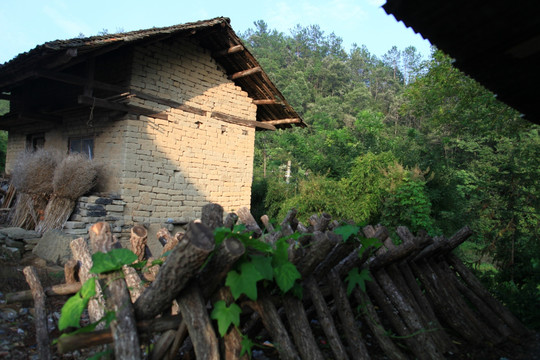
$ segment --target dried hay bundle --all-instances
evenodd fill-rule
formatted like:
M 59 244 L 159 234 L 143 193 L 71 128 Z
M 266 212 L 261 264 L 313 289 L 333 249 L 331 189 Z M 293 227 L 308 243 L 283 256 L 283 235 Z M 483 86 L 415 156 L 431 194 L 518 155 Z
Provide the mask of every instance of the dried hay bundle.
M 96 164 L 85 156 L 80 154 L 69 154 L 58 166 L 54 174 L 53 181 L 53 187 L 54 191 L 52 196 L 46 207 L 44 219 L 38 225 L 36 230 L 42 233 L 48 230 L 61 228 L 68 219 L 74 208 L 78 198 L 91 190 L 97 183 L 97 168 Z
M 11 226 L 18 227 L 26 229 L 31 229 L 35 228 L 36 224 L 35 212 L 33 208 L 34 204 L 31 195 L 23 192 L 19 192 L 16 197 L 15 204 L 11 211 L 11 213 L 9 216 L 9 222 Z
M 26 151 L 20 154 L 15 163 L 12 175 L 12 183 L 18 193 L 16 202 L 11 217 L 11 225 L 28 229 L 32 229 L 36 226 L 43 214 L 48 201 L 53 191 L 53 178 L 56 167 L 62 159 L 61 152 L 39 149 L 35 151 Z

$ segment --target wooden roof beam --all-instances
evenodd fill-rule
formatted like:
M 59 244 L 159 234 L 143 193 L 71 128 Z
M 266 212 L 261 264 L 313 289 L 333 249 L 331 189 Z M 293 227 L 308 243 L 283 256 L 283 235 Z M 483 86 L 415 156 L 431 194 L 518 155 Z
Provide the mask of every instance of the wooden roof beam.
M 126 112 L 134 114 L 147 116 L 161 119 L 168 120 L 168 115 L 165 113 L 142 107 L 112 102 L 107 100 L 83 95 L 78 95 L 78 103 L 84 105 L 93 106 L 106 109 Z
M 39 122 L 53 124 L 62 124 L 62 117 L 53 116 L 46 114 L 30 112 L 22 112 L 20 113 L 8 113 L 4 115 L 0 116 L 0 123 L 5 123 L 11 125 L 16 125 L 18 122 L 23 121 Z
M 213 57 L 222 57 L 234 54 L 240 52 L 244 51 L 244 46 L 240 45 L 236 45 L 231 47 L 230 48 L 219 51 L 217 51 L 213 53 L 212 54 Z
M 250 120 L 243 119 L 238 117 L 226 114 L 219 112 L 212 112 L 211 117 L 216 119 L 235 124 L 247 126 L 264 128 L 270 130 L 276 130 L 276 127 L 272 125 L 265 122 Z
M 254 101 L 253 99 L 253 104 L 258 105 L 285 105 L 281 102 L 277 101 L 273 99 L 255 99 Z
M 259 66 L 232 74 L 228 77 L 232 80 L 234 80 L 245 77 L 260 73 L 262 72 L 262 68 Z
M 158 97 L 139 91 L 116 85 L 94 80 L 92 83 L 93 88 L 96 89 L 120 93 L 128 92 L 139 98 L 146 100 L 153 101 L 160 104 L 176 108 L 181 106 L 181 103 L 171 100 Z M 85 78 L 70 74 L 45 71 L 39 71 L 38 76 L 61 82 L 84 87 L 89 81 Z
M 288 119 L 284 119 L 274 120 L 264 121 L 264 123 L 272 125 L 291 124 L 295 124 L 300 123 L 302 122 L 300 118 L 286 118 Z

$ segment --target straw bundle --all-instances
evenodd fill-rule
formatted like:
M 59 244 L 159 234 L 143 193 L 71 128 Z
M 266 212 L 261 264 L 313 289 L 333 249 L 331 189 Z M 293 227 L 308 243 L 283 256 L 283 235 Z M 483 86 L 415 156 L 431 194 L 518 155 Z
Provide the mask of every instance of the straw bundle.
M 43 214 L 48 201 L 53 191 L 53 178 L 56 167 L 60 163 L 62 156 L 59 152 L 41 149 L 34 151 L 24 151 L 16 160 L 12 174 L 12 183 L 18 193 L 16 202 L 11 217 L 11 225 L 29 229 L 33 229 L 39 221 Z
M 44 219 L 38 225 L 36 230 L 42 233 L 51 229 L 60 229 L 68 219 L 74 208 L 78 198 L 91 190 L 97 184 L 97 168 L 95 164 L 85 156 L 80 154 L 69 154 L 57 167 L 53 179 L 53 187 L 54 191 L 52 196 L 46 207 Z

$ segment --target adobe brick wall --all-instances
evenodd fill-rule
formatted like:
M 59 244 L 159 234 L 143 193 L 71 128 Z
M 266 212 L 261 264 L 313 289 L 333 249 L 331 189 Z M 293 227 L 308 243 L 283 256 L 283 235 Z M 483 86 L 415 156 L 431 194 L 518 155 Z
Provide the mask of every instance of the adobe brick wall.
M 34 127 L 30 128 L 22 127 L 11 130 L 8 135 L 8 142 L 6 160 L 6 172 L 11 173 L 20 153 L 25 151 L 27 134 L 44 133 L 45 137 L 45 150 L 57 150 L 64 154 L 68 153 L 68 142 L 70 137 L 77 137 L 94 136 L 94 159 L 97 163 L 102 164 L 103 175 L 100 181 L 102 187 L 98 190 L 116 193 L 120 192 L 120 184 L 118 180 L 120 175 L 120 170 L 123 165 L 124 142 L 123 138 L 125 123 L 117 118 L 111 118 L 105 113 L 98 111 L 89 123 L 89 113 L 63 120 L 65 125 L 54 128 L 48 127 L 38 128 Z
M 197 115 L 136 98 L 131 103 L 168 112 L 168 121 L 145 116 L 133 117 L 126 121 L 126 164 L 121 177 L 121 197 L 126 203 L 125 210 L 126 220 L 141 223 L 171 222 L 182 223 L 199 217 L 201 207 L 209 202 L 216 202 L 222 205 L 226 211 L 233 211 L 241 207 L 250 205 L 255 129 L 223 122 L 210 117 Z M 246 93 L 229 80 L 208 52 L 194 44 L 184 41 L 172 43 L 156 43 L 135 49 L 131 87 L 159 97 L 166 98 L 208 111 L 218 111 L 248 120 L 256 120 L 256 107 Z

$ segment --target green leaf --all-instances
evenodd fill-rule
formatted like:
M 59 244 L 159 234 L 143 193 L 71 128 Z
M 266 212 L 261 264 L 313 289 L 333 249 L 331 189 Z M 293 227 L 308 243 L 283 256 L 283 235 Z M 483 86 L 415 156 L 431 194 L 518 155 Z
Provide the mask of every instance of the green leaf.
M 295 283 L 296 280 L 301 278 L 301 275 L 293 264 L 289 262 L 286 262 L 274 268 L 274 276 L 277 284 L 284 294 L 291 289 Z
M 99 274 L 112 271 L 120 270 L 123 265 L 128 265 L 132 263 L 138 259 L 137 255 L 136 255 L 131 251 L 127 249 L 113 249 L 107 253 L 97 252 L 92 255 L 93 266 L 90 270 L 91 273 Z
M 303 287 L 297 282 L 295 282 L 291 290 L 292 295 L 301 300 L 303 299 Z
M 361 239 L 362 246 L 367 247 L 365 248 L 373 246 L 373 247 L 378 248 L 382 246 L 382 242 L 379 239 L 375 238 L 365 238 Z
M 288 249 L 290 245 L 289 244 L 286 239 L 287 238 L 281 238 L 276 241 L 276 247 L 272 261 L 274 268 L 279 267 L 279 266 L 289 262 L 288 257 Z
M 256 269 L 261 275 L 263 279 L 271 281 L 274 277 L 274 273 L 272 265 L 272 259 L 269 257 L 263 256 L 251 255 L 250 257 L 251 261 Z
M 61 312 L 61 316 L 59 320 L 59 330 L 63 330 L 69 327 L 80 327 L 80 318 L 85 308 L 84 300 L 78 291 L 76 294 L 69 298 L 63 306 Z
M 219 332 L 222 337 L 226 334 L 231 324 L 238 326 L 240 325 L 240 319 L 241 309 L 236 303 L 232 303 L 228 308 L 225 301 L 221 300 L 214 304 L 214 308 L 211 314 L 211 318 L 217 320 L 218 324 L 218 328 Z
M 61 316 L 59 320 L 59 330 L 63 330 L 69 327 L 73 327 L 80 328 L 80 318 L 90 299 L 90 298 L 96 294 L 95 287 L 95 279 L 90 277 L 83 285 L 79 291 L 68 299 L 61 310 Z
M 140 270 L 144 268 L 147 263 L 147 260 L 143 260 L 129 265 L 131 267 L 135 269 Z
M 264 242 L 259 239 L 252 238 L 246 237 L 248 238 L 244 238 L 240 239 L 243 243 L 246 248 L 252 248 L 252 249 L 266 253 L 271 253 L 273 249 L 270 245 Z
M 350 295 L 355 287 L 359 286 L 364 293 L 366 289 L 365 281 L 373 281 L 369 274 L 369 270 L 364 269 L 359 273 L 357 268 L 353 268 L 348 274 L 345 280 L 347 283 L 347 294 Z
M 241 357 L 247 352 L 249 358 L 251 359 L 252 355 L 252 348 L 253 348 L 255 344 L 254 343 L 247 335 L 244 335 L 243 334 L 241 343 L 242 347 L 241 351 L 240 356 Z
M 152 261 L 150 267 L 157 265 L 163 265 L 164 261 L 161 259 L 156 259 Z
M 240 265 L 240 273 L 234 270 L 230 271 L 227 276 L 226 283 L 229 287 L 234 298 L 238 299 L 242 293 L 247 296 L 252 300 L 257 300 L 257 281 L 264 279 L 252 262 L 245 262 Z
M 348 225 L 343 225 L 338 227 L 334 229 L 334 233 L 335 233 L 342 236 L 343 241 L 346 242 L 351 236 L 356 235 L 357 235 L 360 229 L 360 227 L 353 225 L 352 225 L 346 224 Z
M 382 246 L 382 242 L 379 239 L 375 238 L 368 238 L 362 237 L 360 240 L 362 246 L 359 248 L 358 253 L 359 257 L 361 257 L 365 251 L 372 247 L 376 249 Z
M 309 235 L 307 234 L 298 232 L 294 232 L 294 233 L 290 235 L 285 237 L 287 240 L 291 240 L 298 241 L 302 236 Z
M 92 297 L 96 295 L 96 289 L 95 291 L 96 285 L 96 279 L 94 278 L 90 278 L 84 283 L 79 291 L 80 291 L 82 298 L 86 300 L 88 303 L 88 300 Z
M 213 232 L 215 241 L 215 246 L 217 249 L 217 246 L 221 244 L 227 237 L 231 237 L 232 232 L 231 229 L 224 227 L 219 227 L 213 230 L 215 231 Z

